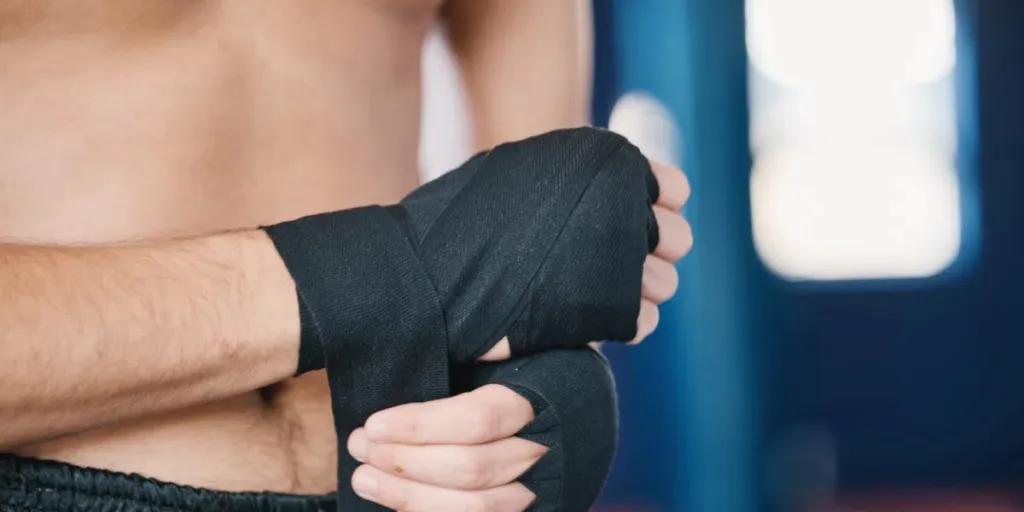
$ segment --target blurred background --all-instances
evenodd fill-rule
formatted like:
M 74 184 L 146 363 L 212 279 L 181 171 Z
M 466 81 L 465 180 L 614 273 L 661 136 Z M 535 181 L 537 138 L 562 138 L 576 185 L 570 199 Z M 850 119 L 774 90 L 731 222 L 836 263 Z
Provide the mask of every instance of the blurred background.
M 614 472 L 602 499 L 601 510 L 717 512 L 961 511 L 992 512 L 1024 511 L 1024 218 L 1024 174 L 1024 1 L 1013 0 L 594 0 L 596 47 L 593 121 L 627 135 L 652 157 L 682 166 L 693 183 L 694 195 L 685 212 L 695 227 L 696 250 L 680 264 L 681 286 L 678 296 L 663 307 L 660 330 L 639 349 L 607 348 L 616 370 L 621 394 L 622 438 Z M 443 38 L 438 34 L 426 45 L 422 169 L 428 178 L 468 157 L 460 86 Z

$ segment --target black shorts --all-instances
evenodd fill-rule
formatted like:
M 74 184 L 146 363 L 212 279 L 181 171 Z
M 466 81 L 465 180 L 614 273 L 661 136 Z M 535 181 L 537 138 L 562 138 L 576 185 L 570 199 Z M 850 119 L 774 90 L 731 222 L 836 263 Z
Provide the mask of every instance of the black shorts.
M 0 512 L 63 512 L 67 511 L 114 512 L 164 512 L 181 511 L 224 512 L 260 511 L 275 512 L 315 512 L 335 510 L 335 496 L 292 495 L 261 492 L 221 492 L 171 484 L 139 476 L 78 467 L 62 463 L 23 458 L 0 453 Z

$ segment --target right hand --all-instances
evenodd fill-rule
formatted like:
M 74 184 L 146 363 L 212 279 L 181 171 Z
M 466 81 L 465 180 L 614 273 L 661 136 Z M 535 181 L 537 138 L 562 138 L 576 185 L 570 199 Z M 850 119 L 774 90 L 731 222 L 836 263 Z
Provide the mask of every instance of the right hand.
M 614 381 L 607 359 L 589 349 L 547 352 L 500 363 L 474 364 L 459 368 L 455 397 L 397 406 L 374 414 L 348 438 L 348 452 L 364 465 L 353 472 L 353 486 L 363 497 L 398 511 L 479 510 L 521 512 L 535 499 L 533 510 L 583 511 L 590 508 L 605 485 L 618 443 L 618 412 Z
M 367 427 L 358 429 L 348 438 L 347 449 L 354 458 L 363 464 L 353 473 L 352 486 L 360 496 L 395 511 L 428 512 L 450 510 L 492 510 L 498 512 L 522 512 L 534 501 L 535 495 L 516 480 L 536 463 L 549 450 L 545 446 L 515 436 L 535 417 L 530 401 L 503 385 L 491 384 L 463 394 L 428 402 L 401 405 L 375 414 L 367 422 Z
M 673 297 L 678 287 L 678 274 L 674 264 L 688 254 L 693 244 L 693 234 L 690 225 L 682 215 L 681 210 L 688 200 L 691 192 L 689 183 L 684 173 L 676 168 L 651 160 L 651 166 L 660 188 L 660 194 L 654 209 L 660 232 L 659 246 L 645 259 L 642 286 L 642 297 L 640 311 L 637 321 L 637 336 L 630 344 L 638 344 L 655 330 L 659 322 L 658 306 Z M 499 361 L 508 359 L 511 355 L 509 342 L 506 336 L 482 357 L 480 361 Z

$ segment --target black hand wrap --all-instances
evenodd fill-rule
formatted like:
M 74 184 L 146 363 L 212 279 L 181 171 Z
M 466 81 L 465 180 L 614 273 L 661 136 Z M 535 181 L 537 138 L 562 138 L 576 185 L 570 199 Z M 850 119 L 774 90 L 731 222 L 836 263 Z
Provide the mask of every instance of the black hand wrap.
M 467 391 L 489 384 L 502 384 L 527 398 L 533 406 L 536 417 L 518 436 L 549 447 L 549 451 L 519 480 L 538 497 L 528 512 L 585 512 L 594 504 L 608 476 L 618 440 L 618 416 L 614 379 L 604 356 L 589 348 L 569 350 L 558 350 L 494 364 L 476 364 L 459 370 L 458 391 Z
M 449 397 L 448 362 L 473 362 L 507 335 L 516 355 L 558 348 L 578 348 L 597 340 L 627 341 L 635 337 L 644 259 L 658 241 L 651 206 L 657 199 L 657 186 L 647 159 L 623 137 L 602 130 L 586 128 L 555 132 L 495 148 L 413 192 L 398 205 L 354 209 L 308 217 L 265 228 L 297 284 L 302 322 L 300 372 L 327 367 L 339 446 L 345 446 L 348 435 L 376 411 L 404 403 Z M 352 493 L 349 480 L 358 463 L 342 451 L 339 460 L 339 505 L 344 509 L 374 510 Z
M 401 220 L 437 290 L 447 321 L 449 349 L 455 362 L 475 361 L 506 335 L 517 355 L 555 348 L 575 348 L 597 340 L 628 341 L 634 337 L 639 310 L 643 260 L 657 239 L 651 204 L 657 199 L 657 187 L 648 160 L 626 139 L 607 131 L 592 129 L 564 130 L 497 147 L 411 193 L 390 211 Z

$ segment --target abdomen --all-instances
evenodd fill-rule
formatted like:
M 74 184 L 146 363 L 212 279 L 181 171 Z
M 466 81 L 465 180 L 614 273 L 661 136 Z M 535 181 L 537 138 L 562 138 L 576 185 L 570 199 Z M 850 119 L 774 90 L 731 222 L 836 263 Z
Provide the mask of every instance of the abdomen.
M 377 8 L 355 7 L 353 2 L 190 1 L 127 12 L 109 12 L 117 2 L 4 2 L 0 12 L 0 170 L 0 242 L 21 241 L 49 244 L 100 244 L 188 236 L 265 225 L 314 213 L 398 200 L 418 183 L 416 154 L 419 122 L 419 55 L 428 22 L 401 29 L 408 18 L 389 19 Z M 278 386 L 269 404 L 257 391 L 225 401 L 102 428 L 22 449 L 21 454 L 148 476 L 177 483 L 225 490 L 318 493 L 334 490 L 336 449 L 326 382 L 321 372 Z M 46 18 L 64 8 L 81 10 L 81 17 Z

